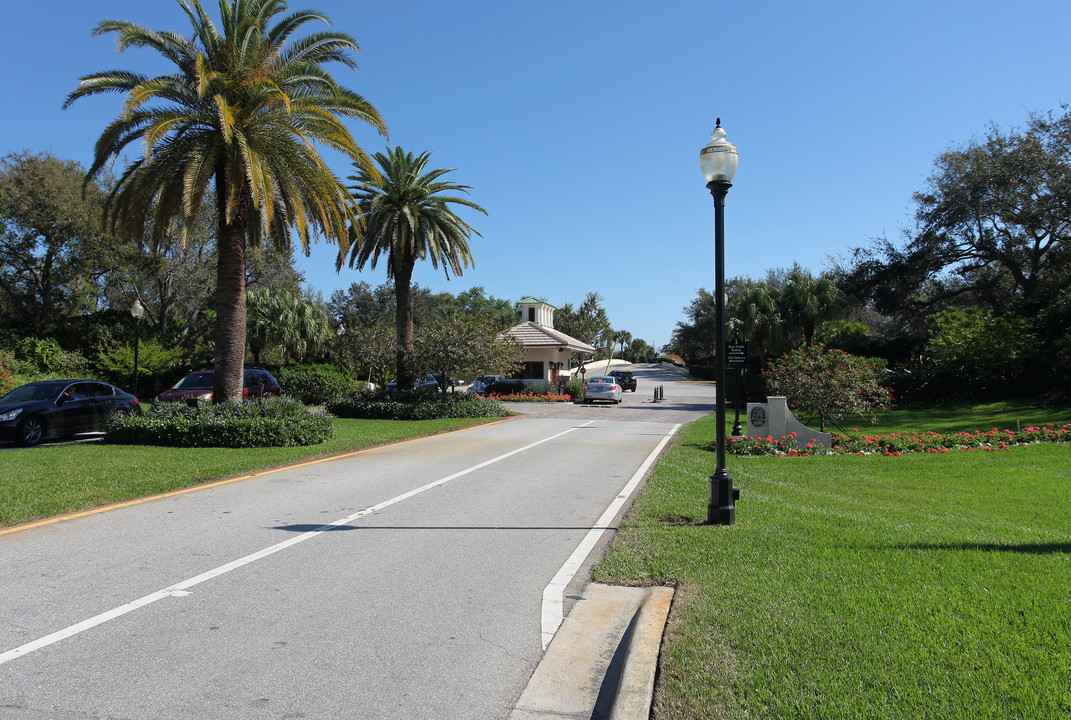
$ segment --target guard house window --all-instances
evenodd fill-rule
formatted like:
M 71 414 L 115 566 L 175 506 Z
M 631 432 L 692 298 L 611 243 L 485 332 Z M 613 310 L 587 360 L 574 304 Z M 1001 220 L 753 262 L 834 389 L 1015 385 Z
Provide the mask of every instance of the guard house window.
M 530 361 L 525 363 L 525 377 L 532 379 L 539 379 L 544 377 L 544 365 L 542 361 Z
M 534 307 L 532 308 L 528 308 L 528 320 L 532 322 L 536 321 L 535 320 L 535 309 Z

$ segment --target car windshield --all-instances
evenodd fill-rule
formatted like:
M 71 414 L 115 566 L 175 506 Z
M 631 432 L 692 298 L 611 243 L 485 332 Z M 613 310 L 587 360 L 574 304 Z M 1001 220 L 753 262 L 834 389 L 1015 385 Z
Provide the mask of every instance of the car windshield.
M 614 383 L 614 377 L 596 377 L 589 379 L 588 383 L 605 383 L 610 384 Z
M 57 395 L 60 390 L 69 384 L 66 382 L 51 382 L 49 383 L 33 383 L 22 386 L 11 391 L 0 399 L 0 403 L 11 403 L 35 401 L 52 399 Z
M 189 374 L 177 383 L 173 388 L 175 390 L 211 390 L 213 387 L 213 372 L 198 372 Z

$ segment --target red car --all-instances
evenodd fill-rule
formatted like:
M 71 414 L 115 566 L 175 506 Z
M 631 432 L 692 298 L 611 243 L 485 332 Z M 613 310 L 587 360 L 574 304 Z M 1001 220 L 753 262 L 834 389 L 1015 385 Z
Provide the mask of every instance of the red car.
M 211 401 L 214 387 L 214 372 L 211 368 L 190 373 L 184 377 L 171 388 L 160 394 L 155 400 L 166 402 L 175 401 Z M 244 368 L 243 400 L 247 400 L 271 396 L 279 396 L 281 392 L 280 386 L 274 377 L 266 370 L 258 368 Z

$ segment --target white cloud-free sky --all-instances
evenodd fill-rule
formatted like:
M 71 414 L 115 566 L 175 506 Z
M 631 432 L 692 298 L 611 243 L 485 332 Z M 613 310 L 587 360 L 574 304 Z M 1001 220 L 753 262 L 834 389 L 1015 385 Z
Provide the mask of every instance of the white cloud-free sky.
M 458 168 L 447 178 L 466 185 L 489 214 L 463 213 L 482 235 L 471 242 L 476 267 L 449 281 L 429 267 L 417 269 L 416 283 L 455 294 L 478 284 L 498 298 L 545 297 L 553 304 L 579 303 L 588 291 L 600 292 L 613 325 L 660 348 L 700 287 L 713 287 L 713 207 L 697 161 L 718 116 L 739 153 L 739 169 L 726 203 L 726 275 L 760 277 L 769 269 L 799 264 L 819 273 L 829 258 L 884 234 L 895 240 L 911 220 L 911 193 L 923 189 L 937 153 L 982 135 L 990 121 L 1008 130 L 1071 99 L 1067 30 L 1071 25 L 1071 4 L 1064 0 L 904 0 L 896 3 L 684 0 L 659 3 L 614 0 L 526 3 L 491 0 L 383 2 L 311 0 L 290 7 L 320 9 L 363 46 L 356 73 L 337 66 L 334 76 L 376 105 L 391 130 L 388 142 L 366 127 L 352 127 L 369 153 L 392 145 L 432 153 L 432 166 Z M 97 21 L 119 18 L 187 34 L 189 26 L 176 0 L 56 0 L 4 4 L 5 38 L 0 54 L 5 79 L 0 124 L 0 152 L 33 149 L 90 164 L 94 141 L 120 107 L 119 97 L 86 98 L 64 112 L 60 107 L 82 74 L 113 68 L 163 71 L 154 52 L 135 50 L 116 56 L 113 36 L 90 37 Z M 299 262 L 309 285 L 325 295 L 359 280 L 376 285 L 386 280 L 384 264 L 375 271 L 334 270 L 335 247 L 321 244 Z M 336 157 L 331 165 L 339 176 L 351 174 L 346 162 Z

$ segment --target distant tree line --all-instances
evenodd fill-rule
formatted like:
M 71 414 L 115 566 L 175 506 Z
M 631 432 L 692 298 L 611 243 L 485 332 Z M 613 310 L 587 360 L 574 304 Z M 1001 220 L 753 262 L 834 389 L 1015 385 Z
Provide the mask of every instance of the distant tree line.
M 940 153 L 923 189 L 914 195 L 914 223 L 898 244 L 882 237 L 858 246 L 816 276 L 798 267 L 770 271 L 762 280 L 737 277 L 728 282 L 727 330 L 749 340 L 753 370 L 758 371 L 772 358 L 794 348 L 816 342 L 850 352 L 884 359 L 898 399 L 1027 395 L 1066 402 L 1071 372 L 1071 110 L 1064 104 L 1059 111 L 1030 115 L 1024 128 L 1007 130 L 991 125 L 982 137 Z M 710 362 L 717 350 L 713 345 L 714 297 L 701 288 L 665 349 L 698 364 Z

